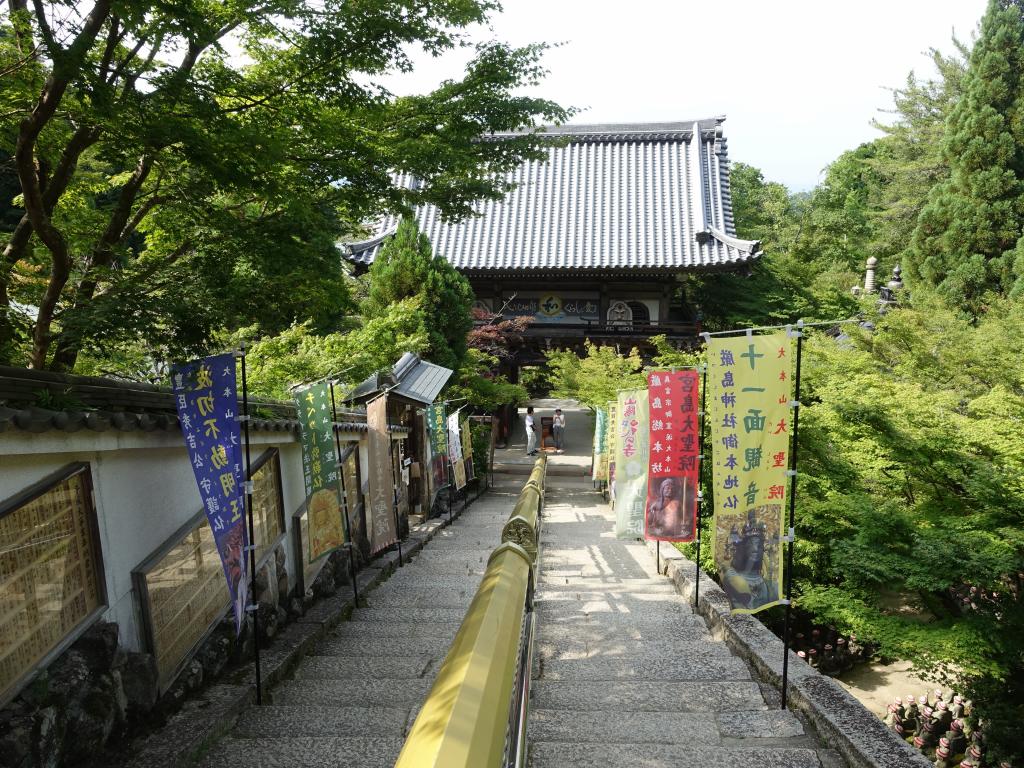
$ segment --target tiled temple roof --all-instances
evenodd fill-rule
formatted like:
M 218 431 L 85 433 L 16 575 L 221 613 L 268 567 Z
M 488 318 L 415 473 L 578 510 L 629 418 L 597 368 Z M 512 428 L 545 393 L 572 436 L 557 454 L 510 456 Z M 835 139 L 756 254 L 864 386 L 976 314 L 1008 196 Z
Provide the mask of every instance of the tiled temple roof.
M 463 271 L 596 270 L 678 271 L 742 265 L 760 256 L 760 242 L 736 239 L 729 184 L 729 164 L 721 117 L 704 120 L 670 123 L 572 125 L 548 128 L 546 133 L 565 142 L 552 142 L 543 161 L 526 161 L 505 179 L 517 186 L 501 200 L 478 203 L 478 216 L 452 222 L 443 221 L 435 205 L 419 205 L 414 213 L 421 232 L 429 237 L 435 252 Z M 341 246 L 347 258 L 358 265 L 371 265 L 385 240 L 396 230 L 399 218 L 389 215 L 376 226 L 370 239 Z M 418 182 L 407 176 L 396 176 L 396 185 L 410 187 Z

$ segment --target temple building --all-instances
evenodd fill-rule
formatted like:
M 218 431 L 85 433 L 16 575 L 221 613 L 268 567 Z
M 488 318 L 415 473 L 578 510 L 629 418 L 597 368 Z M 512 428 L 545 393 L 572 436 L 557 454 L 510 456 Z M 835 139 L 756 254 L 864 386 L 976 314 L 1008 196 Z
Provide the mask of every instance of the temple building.
M 687 273 L 745 269 L 762 254 L 760 242 L 736 238 L 730 192 L 728 154 L 720 117 L 695 121 L 633 124 L 569 125 L 545 129 L 553 140 L 545 160 L 525 162 L 508 177 L 516 186 L 503 200 L 479 203 L 476 217 L 445 223 L 434 206 L 422 205 L 414 211 L 420 230 L 430 238 L 435 254 L 440 254 L 469 279 L 480 308 L 505 316 L 528 315 L 534 319 L 514 360 L 516 366 L 540 364 L 545 349 L 583 346 L 583 340 L 645 349 L 650 336 L 664 334 L 679 347 L 696 342 L 700 322 L 699 309 L 680 295 L 678 276 Z M 345 256 L 360 270 L 368 268 L 398 225 L 397 216 L 381 220 L 372 238 L 344 246 Z M 398 184 L 415 184 L 416 180 L 399 176 Z

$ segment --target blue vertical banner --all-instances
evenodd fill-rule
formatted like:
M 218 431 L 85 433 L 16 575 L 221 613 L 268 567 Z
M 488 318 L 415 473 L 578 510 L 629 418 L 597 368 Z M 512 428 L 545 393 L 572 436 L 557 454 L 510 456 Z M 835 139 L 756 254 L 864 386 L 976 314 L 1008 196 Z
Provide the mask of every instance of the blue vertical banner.
M 200 495 L 222 563 L 235 618 L 236 632 L 240 632 L 245 612 L 249 578 L 245 553 L 248 539 L 245 517 L 243 460 L 243 447 L 240 425 L 236 418 L 238 398 L 235 357 L 229 353 L 173 366 L 171 378 L 178 414 Z

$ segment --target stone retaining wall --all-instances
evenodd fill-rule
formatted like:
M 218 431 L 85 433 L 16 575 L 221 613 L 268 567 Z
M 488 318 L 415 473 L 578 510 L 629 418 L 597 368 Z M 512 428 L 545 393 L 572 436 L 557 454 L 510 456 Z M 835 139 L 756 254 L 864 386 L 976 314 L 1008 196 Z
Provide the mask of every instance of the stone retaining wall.
M 837 682 L 815 670 L 790 651 L 788 669 L 788 702 L 806 715 L 826 743 L 840 752 L 851 768 L 927 768 L 932 765 L 926 758 L 900 739 Z M 762 623 L 750 615 L 731 615 L 728 597 L 715 581 L 702 572 L 700 583 L 700 600 L 695 610 L 707 620 L 712 635 L 725 641 L 733 651 L 753 667 L 760 680 L 781 689 L 783 642 Z M 662 571 L 673 581 L 680 593 L 692 603 L 695 584 L 695 565 L 671 545 L 660 549 Z M 648 542 L 649 548 L 654 551 L 656 542 Z
M 238 636 L 230 610 L 201 644 L 163 695 L 159 695 L 156 665 L 151 654 L 126 651 L 120 644 L 118 623 L 99 621 L 34 679 L 10 704 L 0 710 L 0 768 L 46 768 L 94 764 L 103 751 L 127 737 L 157 726 L 180 709 L 185 700 L 202 690 L 229 669 L 248 662 L 253 652 L 252 622 L 249 618 Z M 258 604 L 261 647 L 268 647 L 287 624 L 299 618 L 320 599 L 332 597 L 340 587 L 351 585 L 347 550 L 337 550 L 330 554 L 305 594 L 298 594 L 285 566 L 285 541 L 281 541 L 259 569 L 255 583 Z

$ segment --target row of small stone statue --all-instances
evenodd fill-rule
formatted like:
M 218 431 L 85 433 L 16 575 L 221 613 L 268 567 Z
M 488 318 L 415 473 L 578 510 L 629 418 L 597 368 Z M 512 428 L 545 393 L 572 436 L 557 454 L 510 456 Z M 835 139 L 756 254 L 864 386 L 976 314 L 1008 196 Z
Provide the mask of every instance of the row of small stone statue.
M 836 676 L 852 668 L 856 663 L 868 660 L 875 649 L 869 644 L 858 642 L 856 635 L 841 637 L 833 626 L 826 629 L 815 627 L 808 638 L 803 632 L 795 634 L 793 648 L 799 657 L 823 674 L 829 676 Z
M 889 705 L 884 719 L 887 726 L 929 758 L 935 758 L 934 768 L 985 768 L 985 742 L 982 732 L 974 727 L 971 715 L 971 702 L 950 692 L 944 695 L 940 688 L 935 690 L 933 700 L 929 701 L 929 694 L 925 693 L 917 700 L 912 694 L 904 700 L 898 697 Z

